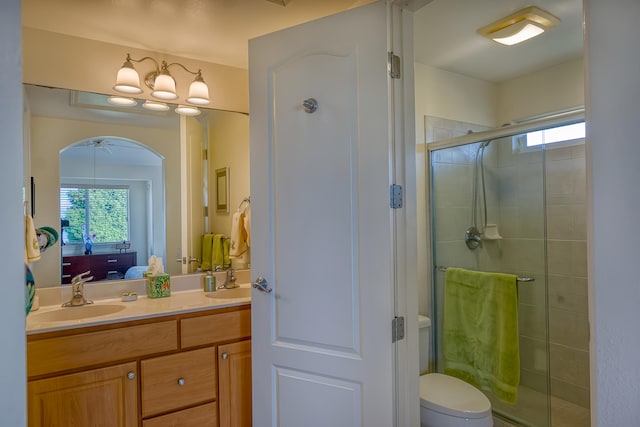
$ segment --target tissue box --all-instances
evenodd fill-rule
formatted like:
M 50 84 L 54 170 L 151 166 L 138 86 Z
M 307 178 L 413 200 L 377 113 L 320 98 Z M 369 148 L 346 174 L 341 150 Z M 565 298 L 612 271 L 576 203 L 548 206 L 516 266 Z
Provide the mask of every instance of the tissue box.
M 146 277 L 146 293 L 149 298 L 157 298 L 166 297 L 170 296 L 171 289 L 170 282 L 170 275 L 164 274 L 165 275 L 149 276 Z

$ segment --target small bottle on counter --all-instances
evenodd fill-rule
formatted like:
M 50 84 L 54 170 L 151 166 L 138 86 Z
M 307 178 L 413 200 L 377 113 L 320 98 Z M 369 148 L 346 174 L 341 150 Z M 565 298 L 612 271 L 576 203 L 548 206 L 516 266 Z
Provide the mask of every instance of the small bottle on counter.
M 204 292 L 214 292 L 216 289 L 216 281 L 215 277 L 212 273 L 211 271 L 208 271 L 206 275 L 204 277 L 204 283 L 203 288 Z

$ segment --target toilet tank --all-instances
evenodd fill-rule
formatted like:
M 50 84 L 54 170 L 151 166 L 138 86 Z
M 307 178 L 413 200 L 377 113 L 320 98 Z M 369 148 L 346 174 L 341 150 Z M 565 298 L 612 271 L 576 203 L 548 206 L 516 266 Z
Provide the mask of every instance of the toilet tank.
M 421 315 L 418 316 L 419 326 L 419 366 L 421 375 L 428 372 L 429 366 L 430 348 L 429 350 L 430 337 L 431 321 L 429 317 Z

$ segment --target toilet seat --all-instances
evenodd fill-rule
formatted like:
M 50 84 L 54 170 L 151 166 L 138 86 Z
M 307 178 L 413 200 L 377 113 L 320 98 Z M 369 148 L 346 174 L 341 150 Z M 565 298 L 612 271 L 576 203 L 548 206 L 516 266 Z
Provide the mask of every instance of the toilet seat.
M 470 418 L 474 419 L 486 417 L 491 415 L 491 404 L 489 400 L 482 392 L 471 385 L 457 378 L 437 373 L 422 375 L 420 378 L 420 388 L 421 406 L 445 414 L 462 418 Z

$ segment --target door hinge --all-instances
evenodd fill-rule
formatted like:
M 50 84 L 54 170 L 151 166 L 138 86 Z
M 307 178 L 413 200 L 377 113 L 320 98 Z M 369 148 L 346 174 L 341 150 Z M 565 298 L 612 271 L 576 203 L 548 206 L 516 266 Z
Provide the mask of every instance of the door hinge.
M 405 321 L 404 317 L 400 316 L 396 316 L 392 321 L 392 344 L 400 340 L 404 339 L 405 335 Z
M 401 79 L 401 61 L 400 57 L 396 55 L 392 52 L 388 52 L 388 64 L 390 77 L 393 79 Z
M 401 185 L 393 184 L 390 188 L 390 207 L 394 209 L 403 208 L 403 189 Z
M 208 217 L 209 216 L 208 213 L 208 206 L 204 206 L 203 209 L 203 215 L 204 217 Z
M 208 149 L 203 149 L 202 152 L 202 158 L 204 161 L 208 160 Z

